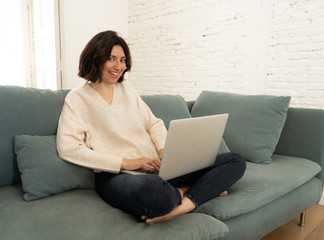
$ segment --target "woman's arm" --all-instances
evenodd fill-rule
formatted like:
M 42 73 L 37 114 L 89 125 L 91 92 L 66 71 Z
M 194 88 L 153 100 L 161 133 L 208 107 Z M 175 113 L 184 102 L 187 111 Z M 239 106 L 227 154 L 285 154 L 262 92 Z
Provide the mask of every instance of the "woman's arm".
M 165 141 L 166 141 L 167 131 L 163 121 L 160 119 L 155 117 L 151 110 L 138 94 L 138 100 L 137 98 L 138 103 L 138 107 L 141 115 L 143 119 L 143 124 L 144 124 L 147 131 L 150 135 L 152 140 L 155 145 L 157 150 L 160 151 L 164 149 Z M 161 154 L 160 158 L 160 160 L 162 156 Z

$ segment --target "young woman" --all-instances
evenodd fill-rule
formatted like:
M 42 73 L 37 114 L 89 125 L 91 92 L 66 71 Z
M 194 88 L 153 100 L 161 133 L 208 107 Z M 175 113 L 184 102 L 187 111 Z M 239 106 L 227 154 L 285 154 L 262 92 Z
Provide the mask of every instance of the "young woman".
M 80 57 L 78 75 L 87 81 L 82 87 L 70 91 L 65 100 L 59 122 L 57 134 L 57 147 L 60 157 L 65 160 L 94 170 L 96 174 L 96 190 L 103 200 L 113 206 L 138 216 L 148 225 L 173 218 L 191 211 L 203 203 L 217 196 L 227 194 L 227 189 L 243 176 L 245 169 L 245 162 L 238 154 L 230 153 L 219 155 L 213 166 L 167 181 L 155 175 L 140 175 L 122 174 L 121 170 L 133 170 L 144 168 L 159 170 L 167 132 L 162 120 L 155 117 L 149 108 L 128 82 L 124 80 L 124 74 L 131 69 L 131 57 L 128 45 L 115 31 L 105 31 L 94 36 L 86 46 Z

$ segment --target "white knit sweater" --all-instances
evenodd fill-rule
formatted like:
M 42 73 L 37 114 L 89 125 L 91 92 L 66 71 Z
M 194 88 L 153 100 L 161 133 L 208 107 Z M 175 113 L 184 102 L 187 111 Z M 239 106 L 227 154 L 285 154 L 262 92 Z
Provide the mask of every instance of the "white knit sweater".
M 114 84 L 114 93 L 112 103 L 108 104 L 95 90 L 90 87 L 88 83 L 79 88 L 72 90 L 66 97 L 59 121 L 57 136 L 57 147 L 60 158 L 75 164 L 90 168 L 96 171 L 104 171 L 116 173 L 120 171 L 122 159 L 125 158 L 132 159 L 144 157 L 158 158 L 158 151 L 164 147 L 167 132 L 162 120 L 155 117 L 149 108 L 129 83 L 126 81 Z

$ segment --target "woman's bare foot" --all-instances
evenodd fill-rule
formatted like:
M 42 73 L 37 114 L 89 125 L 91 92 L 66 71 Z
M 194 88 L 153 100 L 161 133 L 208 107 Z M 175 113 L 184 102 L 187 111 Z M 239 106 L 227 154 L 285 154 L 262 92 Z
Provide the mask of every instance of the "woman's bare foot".
M 185 192 L 188 191 L 189 187 L 183 187 L 178 189 L 182 197 L 182 204 L 175 207 L 172 211 L 167 214 L 166 215 L 154 218 L 148 218 L 145 216 L 141 216 L 141 221 L 142 219 L 145 223 L 145 224 L 149 226 L 155 223 L 166 221 L 185 214 L 189 212 L 190 212 L 196 208 L 196 206 L 191 200 L 186 197 L 184 197 Z M 228 191 L 225 191 L 218 196 L 226 196 L 228 195 Z
M 228 195 L 228 191 L 225 191 L 218 196 L 227 196 Z
M 177 217 L 175 216 L 171 217 L 170 214 L 178 207 L 184 204 L 182 203 L 182 204 L 178 206 L 169 213 L 163 216 L 155 218 L 149 218 L 146 216 L 141 216 L 141 220 L 145 222 L 145 224 L 149 226 L 150 225 L 154 223 L 155 223 L 168 220 L 172 218 Z M 184 197 L 184 194 L 188 191 L 190 187 L 188 186 L 184 186 L 186 187 L 177 188 L 181 196 L 182 200 L 183 202 Z M 193 203 L 194 207 L 192 210 L 189 211 L 191 211 L 196 207 Z M 191 202 L 192 204 L 191 200 L 187 199 Z
M 175 207 L 172 211 L 167 214 L 166 215 L 154 218 L 148 218 L 144 216 L 141 217 L 141 218 L 145 223 L 148 227 L 149 226 L 155 223 L 166 221 L 185 214 L 189 212 L 190 212 L 196 208 L 196 206 L 191 200 L 186 197 L 183 197 L 182 202 L 182 204 Z

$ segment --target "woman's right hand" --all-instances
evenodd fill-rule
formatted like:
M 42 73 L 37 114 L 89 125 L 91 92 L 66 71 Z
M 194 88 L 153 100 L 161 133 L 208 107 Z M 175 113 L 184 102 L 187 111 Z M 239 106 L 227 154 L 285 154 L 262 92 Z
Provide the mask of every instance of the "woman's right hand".
M 159 171 L 160 167 L 160 163 L 161 164 L 159 159 L 145 158 L 140 158 L 138 159 L 124 159 L 122 160 L 121 169 L 126 170 L 134 170 L 142 168 L 146 169 L 155 170 Z

